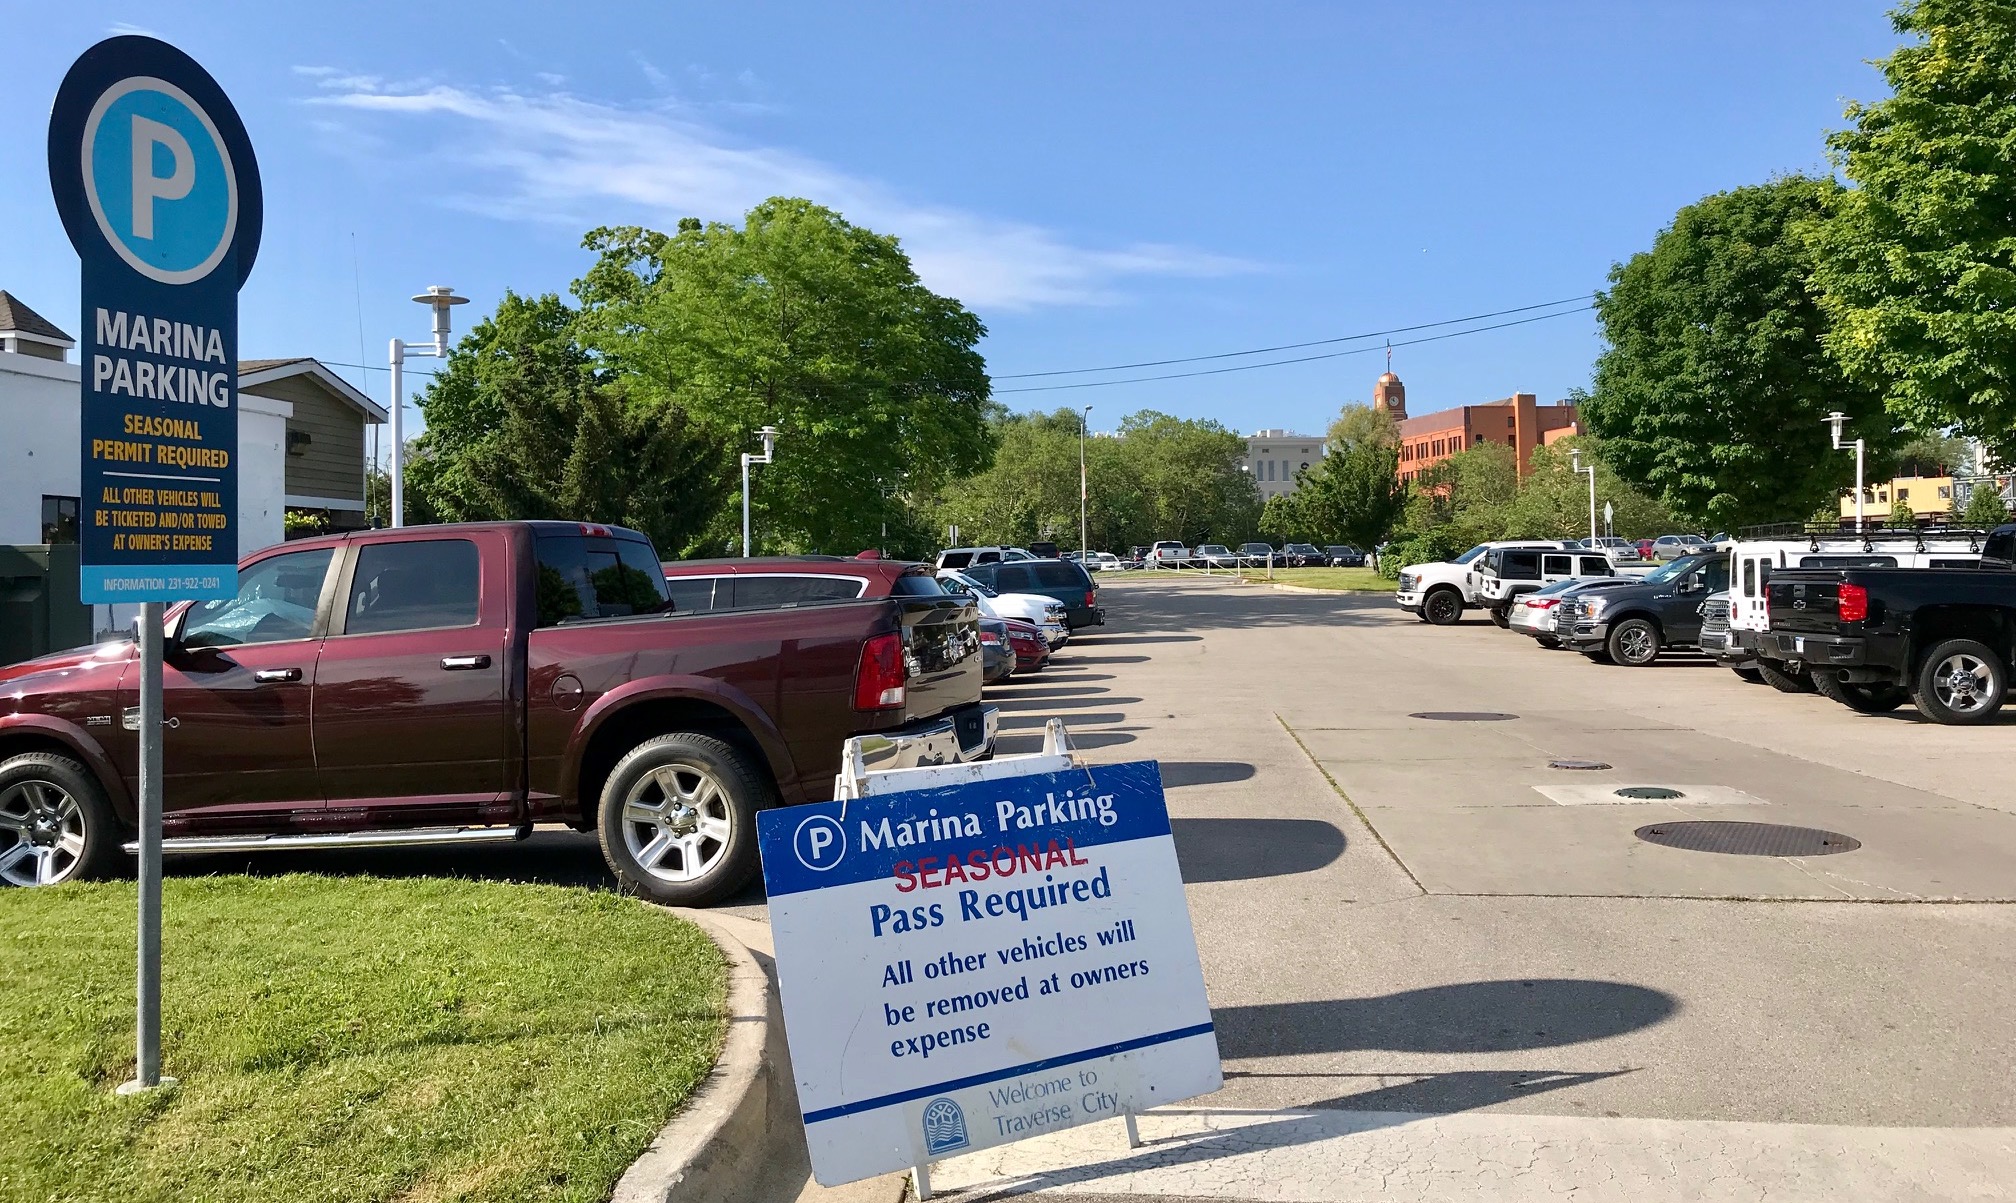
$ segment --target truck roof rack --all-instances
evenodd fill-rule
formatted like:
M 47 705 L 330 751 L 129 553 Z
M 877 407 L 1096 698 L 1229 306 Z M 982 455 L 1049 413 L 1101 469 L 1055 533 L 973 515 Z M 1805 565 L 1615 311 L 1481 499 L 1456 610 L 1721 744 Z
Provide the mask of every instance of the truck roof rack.
M 1916 552 L 1926 552 L 1926 538 L 1968 539 L 1971 552 L 1979 552 L 1981 542 L 1989 533 L 1981 528 L 1934 523 L 1903 525 L 1882 521 L 1864 521 L 1858 526 L 1851 518 L 1834 524 L 1793 522 L 1757 525 L 1738 529 L 1738 541 L 1808 541 L 1810 550 L 1817 552 L 1822 539 L 1860 540 L 1866 552 L 1879 542 L 1912 541 Z

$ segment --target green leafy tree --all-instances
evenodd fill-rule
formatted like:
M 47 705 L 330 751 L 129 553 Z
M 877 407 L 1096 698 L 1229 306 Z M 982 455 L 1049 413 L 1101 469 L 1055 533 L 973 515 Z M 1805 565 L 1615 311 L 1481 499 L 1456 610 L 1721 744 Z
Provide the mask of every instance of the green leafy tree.
M 1317 542 L 1323 537 L 1314 533 L 1305 521 L 1303 509 L 1299 502 L 1299 494 L 1291 492 L 1277 495 L 1266 500 L 1263 506 L 1260 519 L 1260 534 L 1263 539 L 1278 546 L 1290 542 Z
M 849 223 L 830 210 L 801 199 L 773 198 L 751 209 L 742 226 L 686 222 L 672 235 L 631 227 L 593 230 L 584 243 L 601 257 L 577 285 L 584 345 L 602 357 L 633 399 L 685 412 L 700 433 L 733 451 L 755 446 L 753 430 L 768 423 L 781 429 L 774 463 L 756 468 L 753 515 L 766 547 L 843 552 L 876 545 L 892 508 L 891 487 L 920 508 L 950 481 L 985 468 L 991 454 L 989 383 L 976 346 L 985 329 L 975 314 L 922 286 L 897 240 Z M 710 537 L 725 541 L 739 526 L 739 507 L 731 502 L 718 513 Z
M 1502 538 L 1508 521 L 1508 512 L 1518 494 L 1517 462 L 1512 448 L 1498 443 L 1485 443 L 1466 449 L 1424 470 L 1414 479 L 1396 536 L 1413 540 L 1432 534 L 1459 552 L 1480 542 Z
M 1322 463 L 1299 475 L 1296 497 L 1303 524 L 1313 540 L 1323 543 L 1340 542 L 1367 549 L 1382 540 L 1400 517 L 1408 499 L 1407 487 L 1399 480 L 1397 444 L 1367 438 L 1330 453 Z
M 1953 475 L 1970 459 L 1970 450 L 1965 440 L 1941 434 L 1913 436 L 1897 451 L 1895 467 L 1898 475 L 1935 476 Z
M 1142 533 L 1156 532 L 1141 542 L 1177 538 L 1189 545 L 1212 540 L 1234 544 L 1258 533 L 1262 507 L 1257 484 L 1238 467 L 1247 450 L 1244 438 L 1214 420 L 1180 419 L 1148 409 L 1123 418 L 1118 431 L 1128 465 L 1140 485 L 1145 523 Z
M 1337 418 L 1330 424 L 1326 438 L 1329 451 L 1333 453 L 1363 444 L 1392 447 L 1399 444 L 1398 424 L 1390 413 L 1365 403 L 1351 402 L 1343 406 Z
M 1821 345 L 1828 324 L 1809 291 L 1812 254 L 1801 231 L 1839 205 L 1842 189 L 1832 181 L 1794 176 L 1705 198 L 1681 210 L 1648 250 L 1615 267 L 1596 307 L 1607 345 L 1596 363 L 1594 389 L 1581 408 L 1591 430 L 1604 440 L 1604 456 L 1622 476 L 1652 492 L 1689 525 L 1721 529 L 1798 517 L 1832 494 L 1852 475 L 1852 461 L 1830 448 L 1823 419 L 1833 409 L 1848 414 L 1848 430 L 1880 455 L 1897 441 L 1874 388 L 1850 381 Z
M 1962 514 L 1962 522 L 1966 526 L 1985 530 L 2008 521 L 2009 517 L 2008 509 L 1992 481 L 1984 481 L 1976 484 L 1971 491 L 1968 502 Z
M 419 401 L 428 425 L 408 466 L 408 491 L 424 501 L 425 518 L 434 520 L 565 519 L 613 523 L 642 530 L 668 555 L 689 549 L 724 505 L 728 477 L 722 445 L 698 431 L 678 406 L 630 398 L 622 382 L 601 368 L 574 338 L 574 312 L 553 295 L 525 299 L 507 292 L 496 311 L 460 342 Z
M 1999 457 L 2016 457 L 2016 6 L 2005 0 L 1910 0 L 1890 14 L 1895 31 L 1914 39 L 1877 64 L 1892 94 L 1888 99 L 1848 107 L 1850 126 L 1829 141 L 1842 171 L 1856 186 L 1814 232 L 1820 301 L 1833 321 L 1826 345 L 1864 389 L 1877 392 L 1899 423 L 1920 430 L 1948 429 L 1979 438 Z
M 1626 483 L 1602 458 L 1600 441 L 1584 435 L 1533 449 L 1528 471 L 1511 503 L 1506 508 L 1502 538 L 1582 538 L 1590 533 L 1588 466 L 1595 466 L 1597 524 L 1600 532 L 1603 505 L 1610 504 L 1614 513 L 1611 529 L 1619 538 L 1638 539 L 1670 532 L 1677 524 L 1663 503 Z M 1571 451 L 1580 448 L 1585 471 L 1574 470 Z
M 1908 501 L 1902 500 L 1893 501 L 1889 515 L 1889 523 L 1893 526 L 1910 526 L 1916 524 L 1916 513 Z

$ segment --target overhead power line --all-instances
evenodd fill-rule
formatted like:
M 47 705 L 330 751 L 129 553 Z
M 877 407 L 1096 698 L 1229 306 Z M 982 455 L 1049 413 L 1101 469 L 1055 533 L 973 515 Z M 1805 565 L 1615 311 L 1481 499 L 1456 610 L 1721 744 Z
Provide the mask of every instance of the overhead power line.
M 1083 389 L 1222 374 L 1317 361 L 1377 352 L 1385 348 L 1383 344 L 1309 356 L 1185 372 L 1111 380 L 1041 385 L 992 390 L 995 395 L 1014 393 Z M 1515 320 L 1391 343 L 1395 347 L 1417 345 L 1538 322 L 1592 310 L 1594 304 L 1585 304 L 1576 308 Z
M 1147 368 L 1279 352 L 1360 340 L 1466 323 L 1580 302 L 1583 309 L 1589 307 L 1590 298 L 1584 294 L 1553 301 L 1527 305 L 1458 318 L 1318 340 L 1213 354 L 1085 368 L 996 375 L 995 380 L 1022 379 Z

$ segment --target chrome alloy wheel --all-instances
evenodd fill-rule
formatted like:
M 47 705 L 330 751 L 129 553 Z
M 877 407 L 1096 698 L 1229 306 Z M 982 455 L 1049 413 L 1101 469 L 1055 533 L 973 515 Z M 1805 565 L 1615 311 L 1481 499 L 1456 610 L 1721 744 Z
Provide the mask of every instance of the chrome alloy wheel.
M 1965 653 L 1955 653 L 1941 661 L 1933 677 L 1933 686 L 1938 701 L 1953 712 L 1963 714 L 1979 711 L 1988 705 L 1995 682 L 1995 672 L 1982 658 Z
M 1618 650 L 1622 658 L 1634 664 L 1645 662 L 1652 658 L 1655 650 L 1652 633 L 1643 627 L 1633 626 L 1622 632 L 1618 640 Z
M 727 795 L 718 779 L 706 768 L 693 764 L 677 763 L 661 767 L 636 782 L 623 802 L 622 831 L 627 850 L 644 871 L 654 877 L 674 883 L 692 882 L 710 872 L 725 856 L 732 833 L 732 815 Z
M 67 791 L 50 781 L 20 781 L 0 793 L 0 880 L 15 886 L 55 885 L 70 878 L 80 866 L 87 842 L 83 807 Z

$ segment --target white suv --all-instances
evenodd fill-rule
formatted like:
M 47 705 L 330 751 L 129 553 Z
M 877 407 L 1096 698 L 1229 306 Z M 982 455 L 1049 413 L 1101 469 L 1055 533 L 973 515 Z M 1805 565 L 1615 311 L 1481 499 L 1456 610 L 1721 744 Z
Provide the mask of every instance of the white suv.
M 1487 552 L 1496 549 L 1529 549 L 1562 550 L 1566 545 L 1562 541 L 1517 540 L 1486 543 L 1474 547 L 1452 561 L 1403 566 L 1399 575 L 1396 600 L 1400 608 L 1436 625 L 1449 625 L 1458 621 L 1465 607 L 1479 604 L 1477 590 L 1481 581 L 1474 563 Z
M 1519 596 L 1536 591 L 1546 585 L 1569 580 L 1591 580 L 1617 576 L 1616 572 L 1607 555 L 1575 546 L 1565 550 L 1493 548 L 1474 562 L 1477 579 L 1475 598 L 1477 604 L 1487 609 L 1498 626 L 1507 627 L 1512 604 Z
M 936 559 L 935 567 L 941 569 L 964 569 L 972 565 L 990 563 L 1028 561 L 1039 558 L 1027 550 L 1017 547 L 987 546 L 978 547 L 951 548 L 940 552 Z

